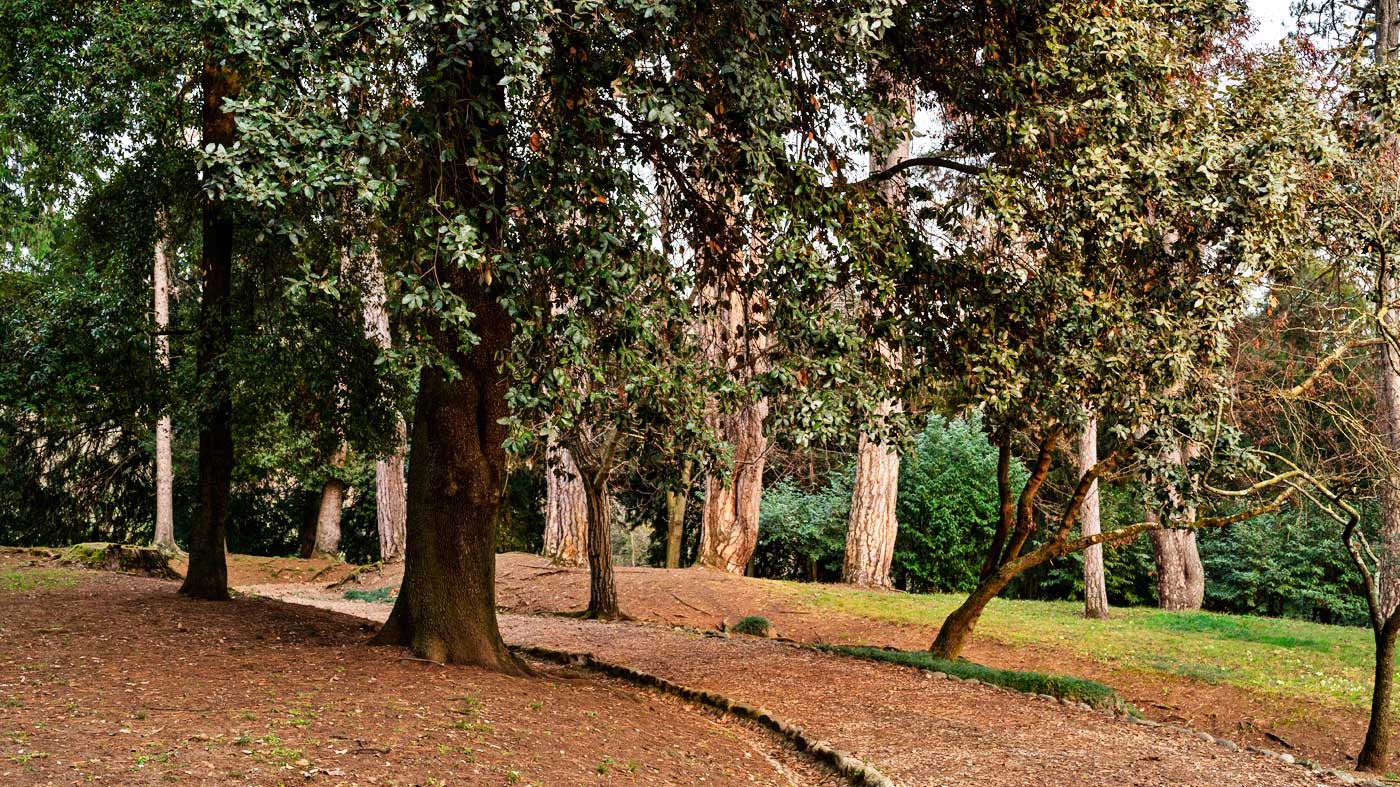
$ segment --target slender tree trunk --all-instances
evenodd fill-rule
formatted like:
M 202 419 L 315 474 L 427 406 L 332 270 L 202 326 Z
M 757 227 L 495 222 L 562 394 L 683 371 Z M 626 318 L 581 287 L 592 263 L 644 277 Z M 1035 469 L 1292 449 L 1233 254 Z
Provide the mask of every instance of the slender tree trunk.
M 587 538 L 587 553 L 590 572 L 590 595 L 586 618 L 612 620 L 620 617 L 612 554 L 608 485 L 605 478 L 590 471 L 590 479 L 582 482 L 586 498 L 588 531 Z
M 155 438 L 155 488 L 156 494 L 153 545 L 162 551 L 178 552 L 173 525 L 173 503 L 172 418 L 169 413 L 163 413 L 157 420 Z M 170 272 L 166 252 L 163 221 L 158 221 L 160 236 L 154 246 L 153 285 L 155 330 L 154 344 L 156 361 L 163 371 L 168 373 L 170 369 L 169 319 Z
M 986 607 L 1005 587 L 1015 575 L 1006 575 L 1004 571 L 997 571 L 982 581 L 961 605 L 948 615 L 940 627 L 930 651 L 936 658 L 955 659 L 959 657 Z
M 461 373 L 452 376 L 436 366 L 422 370 L 409 454 L 404 580 L 393 610 L 374 643 L 409 646 L 415 655 L 435 662 L 471 664 L 506 673 L 525 674 L 529 669 L 507 650 L 500 635 L 495 610 L 495 545 L 500 505 L 506 479 L 507 381 L 499 364 L 512 345 L 512 321 L 483 272 L 452 263 L 439 266 L 439 275 L 474 316 L 469 327 L 477 342 L 465 352 L 457 330 L 439 318 L 429 320 L 426 329 L 432 343 Z M 506 108 L 502 69 L 490 51 L 455 51 L 450 55 L 435 55 L 428 69 L 436 74 L 424 98 L 440 110 L 429 114 L 440 127 L 443 150 L 429 156 L 423 184 L 441 199 L 474 216 L 481 242 L 490 250 L 500 244 L 505 193 L 501 177 L 479 175 L 472 164 L 485 154 L 507 165 L 508 148 L 501 123 L 484 124 L 460 107 L 475 106 L 488 115 Z M 449 21 L 440 32 L 444 39 L 456 41 L 461 32 Z
M 193 524 L 189 540 L 189 566 L 180 593 L 199 598 L 220 600 L 228 598 L 226 552 L 230 489 L 234 458 L 231 391 L 226 356 L 231 342 L 233 235 L 233 219 L 222 201 L 206 194 L 202 211 L 203 246 L 200 266 L 202 283 L 196 370 L 202 384 L 198 450 L 198 482 Z M 235 119 L 221 109 L 224 99 L 238 96 L 237 76 L 212 61 L 206 64 L 202 75 L 202 144 L 232 146 L 235 133 Z
M 390 454 L 376 461 L 376 511 L 381 561 L 388 563 L 402 561 L 404 553 L 406 508 L 406 490 L 404 472 L 404 464 L 407 451 L 407 425 L 399 414 L 396 424 L 394 445 Z M 362 311 L 365 333 L 382 351 L 392 347 L 392 338 L 383 268 L 377 254 L 371 253 L 363 262 L 365 281 L 365 303 Z
M 684 523 L 691 483 L 692 465 L 691 460 L 684 460 L 678 488 L 667 488 L 666 493 L 667 517 L 666 568 L 673 569 L 680 567 L 681 553 L 684 530 Z
M 1376 545 L 1377 563 L 1374 579 L 1375 592 L 1370 598 L 1372 625 L 1376 645 L 1371 712 L 1364 744 L 1357 761 L 1360 770 L 1384 773 L 1388 768 L 1391 716 L 1391 693 L 1393 681 L 1396 635 L 1400 627 L 1400 530 L 1400 473 L 1387 469 L 1380 481 L 1381 522 Z M 1379 346 L 1376 359 L 1377 385 L 1376 395 L 1378 430 L 1383 446 L 1390 455 L 1389 466 L 1393 468 L 1400 453 L 1400 354 L 1387 342 Z M 1374 7 L 1376 16 L 1374 60 L 1378 63 L 1391 62 L 1400 43 L 1400 4 L 1395 0 L 1377 0 Z M 1400 285 L 1388 265 L 1382 264 L 1379 269 L 1384 272 L 1377 282 L 1377 306 L 1394 305 Z M 1386 315 L 1386 328 L 1393 332 L 1400 328 L 1400 314 L 1392 311 Z
M 314 542 L 313 557 L 324 558 L 337 558 L 340 550 L 342 512 L 347 486 L 341 479 L 332 476 L 324 482 L 318 508 L 316 531 Z M 345 464 L 347 449 L 342 443 L 329 463 L 331 467 L 338 470 Z
M 897 535 L 896 505 L 898 490 L 899 456 L 891 446 L 873 440 L 863 433 L 859 440 L 855 475 L 845 548 L 842 581 L 863 587 L 890 588 L 890 568 Z
M 1400 631 L 1400 616 L 1393 615 L 1381 626 L 1373 628 L 1376 650 L 1370 718 L 1363 746 L 1357 760 L 1359 770 L 1371 772 L 1383 772 L 1387 771 L 1392 717 L 1391 702 L 1395 663 L 1395 647 L 1397 636 Z
M 546 449 L 550 459 L 546 468 L 546 498 L 544 544 L 544 556 L 561 565 L 575 566 L 583 564 L 590 531 L 589 522 L 590 511 L 584 481 L 570 451 L 550 440 Z
M 1097 544 L 1085 549 L 1083 557 L 1085 616 L 1090 618 L 1107 619 L 1109 614 L 1104 566 L 1103 545 Z M 1081 434 L 1078 443 L 1078 466 L 1081 474 L 1088 472 L 1098 461 L 1097 438 L 1097 419 L 1090 419 Z M 1099 486 L 1096 479 L 1082 505 L 1079 521 L 1082 535 L 1088 536 L 1101 532 Z

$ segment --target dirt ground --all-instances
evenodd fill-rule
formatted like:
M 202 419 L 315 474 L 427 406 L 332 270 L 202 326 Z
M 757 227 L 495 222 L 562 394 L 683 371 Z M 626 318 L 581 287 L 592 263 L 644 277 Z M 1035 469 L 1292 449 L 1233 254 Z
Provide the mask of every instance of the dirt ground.
M 1335 780 L 1249 752 L 1231 752 L 1182 730 L 1144 726 L 990 686 L 930 678 L 920 671 L 815 652 L 777 641 L 743 636 L 717 637 L 641 623 L 604 623 L 563 617 L 502 613 L 501 631 L 509 642 L 591 654 L 693 687 L 719 692 L 745 703 L 764 707 L 873 765 L 902 785 L 938 787 L 1137 787 L 1246 785 L 1269 787 L 1337 784 Z M 381 621 L 391 608 L 387 603 L 354 601 L 304 586 L 268 585 L 255 589 L 298 603 L 319 605 Z
M 788 749 L 767 732 L 723 719 L 673 699 L 597 676 L 540 664 L 538 678 L 513 678 L 408 660 L 401 649 L 367 647 L 371 624 L 347 616 L 250 596 L 227 603 L 196 602 L 175 595 L 176 583 L 89 571 L 25 567 L 31 560 L 0 554 L 0 785 L 39 785 L 420 785 L 803 785 L 832 783 L 825 770 Z
M 1110 685 L 1151 719 L 1189 727 L 1249 745 L 1288 752 L 1339 768 L 1354 767 L 1354 754 L 1363 739 L 1367 720 L 1364 712 L 1320 703 L 1308 703 L 1189 678 L 1129 668 L 1048 647 L 1008 645 L 986 636 L 976 636 L 965 653 L 969 660 L 995 667 L 1065 674 L 1095 679 Z M 937 633 L 934 627 L 897 624 L 804 607 L 777 583 L 698 569 L 617 568 L 622 610 L 637 620 L 706 629 L 750 615 L 767 616 L 781 636 L 809 643 L 864 644 L 912 649 L 925 649 Z M 498 557 L 498 605 L 505 611 L 528 614 L 577 612 L 587 608 L 587 569 L 558 567 L 539 556 L 511 552 Z M 397 587 L 400 576 L 391 568 L 387 573 L 362 576 L 356 587 Z

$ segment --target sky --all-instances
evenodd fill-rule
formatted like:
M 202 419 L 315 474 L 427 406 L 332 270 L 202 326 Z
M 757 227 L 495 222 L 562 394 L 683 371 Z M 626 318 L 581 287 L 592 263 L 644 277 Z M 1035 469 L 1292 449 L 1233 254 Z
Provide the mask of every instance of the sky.
M 1294 28 L 1295 24 L 1289 10 L 1290 0 L 1247 0 L 1251 14 L 1259 21 L 1259 28 L 1251 39 L 1252 44 L 1260 45 L 1275 44 Z

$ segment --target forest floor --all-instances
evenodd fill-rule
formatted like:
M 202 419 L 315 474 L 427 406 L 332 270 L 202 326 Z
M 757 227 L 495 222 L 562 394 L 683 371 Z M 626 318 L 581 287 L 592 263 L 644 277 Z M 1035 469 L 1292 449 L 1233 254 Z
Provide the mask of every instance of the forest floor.
M 820 784 L 834 783 L 825 771 L 766 732 L 653 692 L 589 673 L 537 664 L 543 678 L 518 679 L 412 661 L 399 649 L 366 647 L 370 623 L 387 615 L 388 603 L 347 600 L 343 594 L 390 600 L 398 576 L 368 571 L 343 584 L 351 569 L 323 563 L 236 557 L 230 579 L 247 593 L 229 605 L 194 602 L 174 596 L 172 582 L 54 567 L 43 560 L 0 554 L 0 784 L 323 784 L 327 785 Z M 766 615 L 784 636 L 810 642 L 867 642 L 913 648 L 926 646 L 931 629 L 842 611 L 782 583 L 735 578 L 701 570 L 620 569 L 623 609 L 643 623 L 586 622 L 549 613 L 577 611 L 586 599 L 586 572 L 517 553 L 500 557 L 498 572 L 503 633 L 510 643 L 582 652 L 765 707 L 873 764 L 904 785 L 1318 785 L 1337 781 L 1254 753 L 1231 751 L 1178 729 L 1144 726 L 989 686 L 932 679 L 916 670 L 819 652 L 753 636 L 709 637 L 668 626 L 706 628 L 750 614 Z M 984 635 L 969 656 L 984 663 L 1105 678 L 1149 715 L 1212 731 L 1240 742 L 1285 748 L 1262 734 L 1274 720 L 1232 726 L 1222 720 L 1276 708 L 1265 695 L 1253 709 L 1219 693 L 1213 709 L 1203 704 L 1220 687 L 1175 675 L 1157 676 L 1156 703 L 1132 695 L 1152 683 L 1115 680 L 1133 672 L 1059 649 L 1005 644 Z M 1199 719 L 1183 715 L 1182 695 L 1202 703 Z M 1327 761 L 1291 738 L 1295 753 Z M 328 609 L 287 606 L 265 596 Z
M 1297 660 L 1315 652 L 1302 630 L 1291 640 L 1267 642 L 1234 629 L 1212 633 L 1211 626 L 1196 627 L 1190 614 L 1173 618 L 1186 624 L 1164 625 L 1146 612 L 1114 610 L 1114 621 L 1086 621 L 1066 605 L 995 602 L 966 654 L 970 660 L 999 668 L 1035 671 L 1096 679 L 1113 687 L 1149 719 L 1201 730 L 1247 745 L 1283 751 L 1335 767 L 1350 768 L 1365 727 L 1365 710 L 1275 671 L 1279 684 L 1271 690 L 1221 680 L 1233 667 L 1218 665 L 1219 651 L 1228 650 L 1252 663 L 1283 664 L 1318 681 L 1338 681 L 1337 676 L 1315 675 L 1317 665 Z M 808 585 L 734 577 L 711 571 L 618 568 L 618 584 L 623 611 L 639 622 L 705 629 L 733 623 L 746 615 L 761 615 L 772 621 L 780 636 L 811 644 L 864 644 L 918 650 L 927 647 L 952 598 L 861 591 L 834 585 Z M 498 604 L 504 612 L 534 616 L 579 613 L 587 604 L 587 569 L 558 567 L 537 556 L 515 553 L 498 556 Z M 332 589 L 255 587 L 250 590 L 378 619 L 388 614 L 389 604 L 348 600 L 344 593 L 390 602 L 400 576 L 391 570 L 365 573 Z M 1326 643 L 1326 649 L 1350 649 L 1366 659 L 1366 643 Z M 1315 627 L 1343 632 L 1344 638 L 1366 633 L 1335 627 Z M 513 616 L 507 615 L 507 631 L 520 631 Z M 1210 616 L 1234 620 L 1236 626 L 1248 626 L 1250 619 Z

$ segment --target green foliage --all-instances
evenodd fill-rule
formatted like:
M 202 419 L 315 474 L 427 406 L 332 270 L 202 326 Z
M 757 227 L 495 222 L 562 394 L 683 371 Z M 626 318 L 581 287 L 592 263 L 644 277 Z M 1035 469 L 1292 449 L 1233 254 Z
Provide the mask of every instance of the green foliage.
M 813 493 L 804 492 L 789 480 L 783 480 L 764 489 L 760 506 L 759 538 L 753 561 L 755 576 L 829 582 L 840 577 L 853 477 L 850 470 L 831 474 L 826 485 Z
M 1041 694 L 1078 702 L 1083 702 L 1098 708 L 1122 709 L 1126 707 L 1124 700 L 1110 687 L 1097 681 L 1067 676 L 1050 675 L 1034 672 L 997 669 L 960 659 L 952 660 L 935 658 L 928 651 L 909 651 L 859 646 L 820 645 L 815 647 L 823 651 L 942 673 L 966 680 L 974 680 L 1026 693 Z
M 353 589 L 344 592 L 343 597 L 348 600 L 367 602 L 387 603 L 393 604 L 397 595 L 397 588 L 389 587 L 383 587 L 371 590 Z
M 746 616 L 735 623 L 729 630 L 734 633 L 764 637 L 771 636 L 772 630 L 772 625 L 769 620 L 761 616 Z
M 902 588 L 917 592 L 968 592 L 974 587 L 999 516 L 999 501 L 996 478 L 997 450 L 988 441 L 979 416 L 951 419 L 933 414 L 911 450 L 901 457 L 899 487 L 896 511 L 899 527 L 892 567 L 892 576 Z M 1024 483 L 1027 472 L 1019 462 L 1013 465 L 1012 480 L 1014 487 Z

